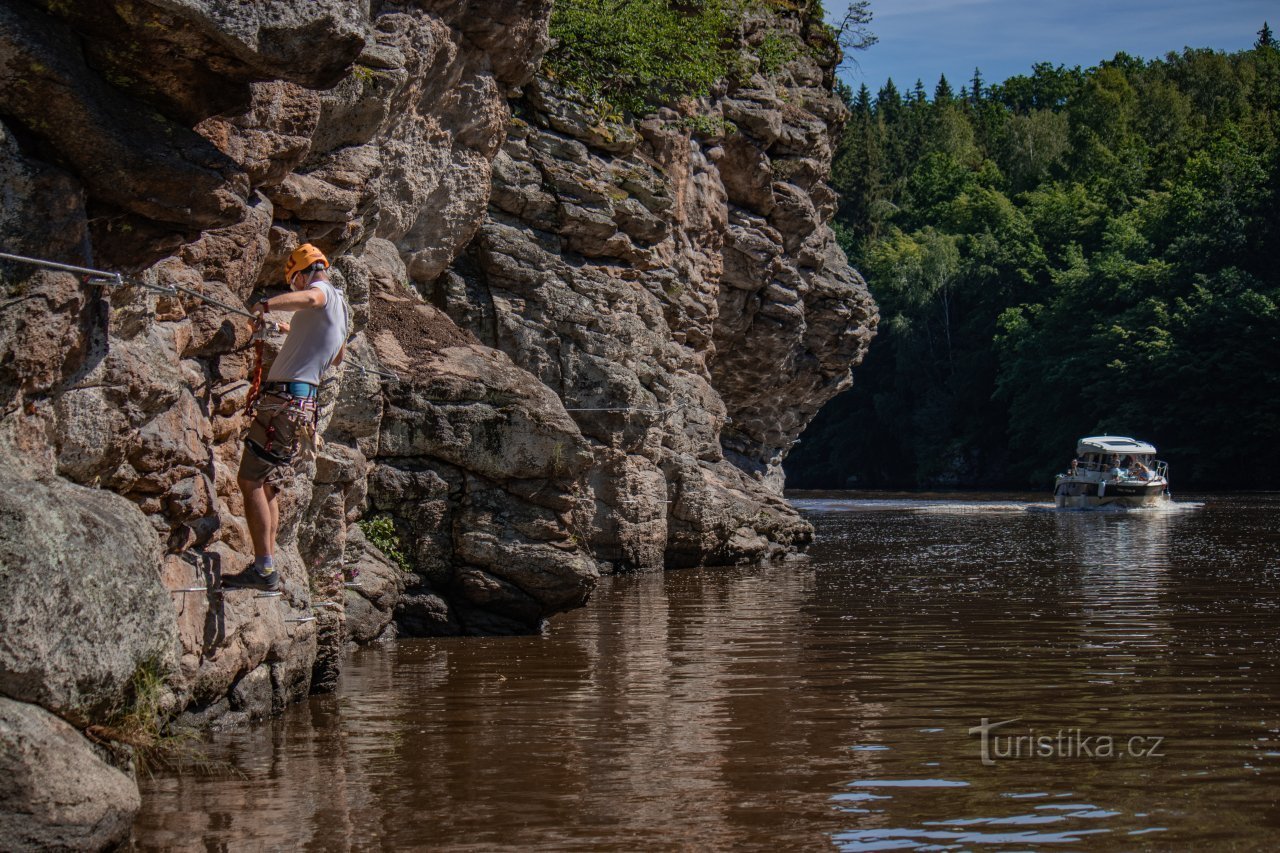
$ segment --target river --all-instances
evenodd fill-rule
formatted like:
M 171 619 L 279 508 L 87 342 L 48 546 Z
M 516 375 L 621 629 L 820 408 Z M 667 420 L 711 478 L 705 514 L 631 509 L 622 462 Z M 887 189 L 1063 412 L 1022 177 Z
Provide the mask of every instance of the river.
M 1017 495 L 856 497 L 832 493 L 795 499 L 819 533 L 808 561 L 761 568 L 721 568 L 605 578 L 587 608 L 554 618 L 541 638 L 398 640 L 355 652 L 348 660 L 336 695 L 314 697 L 276 720 L 214 734 L 203 748 L 213 770 L 160 770 L 142 781 L 144 808 L 134 828 L 133 849 L 523 849 L 587 851 L 649 849 L 869 850 L 1271 848 L 1280 827 L 1280 657 L 1280 494 L 1190 498 L 1170 512 L 1058 512 Z

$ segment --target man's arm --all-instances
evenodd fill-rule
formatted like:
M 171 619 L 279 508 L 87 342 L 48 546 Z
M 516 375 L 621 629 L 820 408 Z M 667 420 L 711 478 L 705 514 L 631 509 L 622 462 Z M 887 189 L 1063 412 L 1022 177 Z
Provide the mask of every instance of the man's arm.
M 345 356 L 345 342 L 340 348 L 333 360 L 331 366 L 338 366 L 342 364 Z
M 328 302 L 325 292 L 320 288 L 314 286 L 300 291 L 293 291 L 261 300 L 254 306 L 256 308 L 260 306 L 266 311 L 295 311 L 310 308 L 323 307 Z

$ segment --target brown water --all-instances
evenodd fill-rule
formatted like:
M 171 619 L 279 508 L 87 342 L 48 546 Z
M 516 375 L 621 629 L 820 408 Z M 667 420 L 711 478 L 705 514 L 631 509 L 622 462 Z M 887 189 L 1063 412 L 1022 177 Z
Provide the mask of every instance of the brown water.
M 348 661 L 338 693 L 290 710 L 282 719 L 213 736 L 208 756 L 238 768 L 239 775 L 160 774 L 143 783 L 144 809 L 133 834 L 136 849 L 683 849 L 944 850 L 1272 848 L 1280 825 L 1280 686 L 1277 630 L 1280 605 L 1280 494 L 1206 499 L 1203 506 L 1172 512 L 1060 513 L 1009 498 L 843 500 L 834 498 L 798 501 L 819 530 L 811 561 L 772 568 L 694 570 L 606 579 L 588 608 L 556 618 L 543 638 L 398 641 L 358 652 Z M 1020 720 L 989 731 L 988 764 L 982 761 L 981 721 Z M 1109 736 L 1114 755 L 1098 754 Z

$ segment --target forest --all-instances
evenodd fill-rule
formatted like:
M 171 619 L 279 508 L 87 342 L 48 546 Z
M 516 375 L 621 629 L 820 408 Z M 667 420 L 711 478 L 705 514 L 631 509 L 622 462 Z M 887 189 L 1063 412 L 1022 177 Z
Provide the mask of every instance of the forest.
M 1280 457 L 1280 271 L 1280 48 L 1265 23 L 1252 49 L 1234 53 L 1189 48 L 1150 62 L 1121 53 L 1088 69 L 1036 64 L 1028 74 L 989 84 L 978 71 L 958 89 L 943 77 L 929 93 L 921 81 L 905 92 L 888 81 L 874 96 L 866 86 L 844 92 L 850 111 L 831 179 L 842 200 L 833 225 L 853 265 L 863 272 L 881 308 L 881 328 L 864 363 L 854 371 L 855 387 L 827 404 L 786 462 L 788 488 L 1050 487 L 1052 475 L 1065 467 L 1080 436 L 1113 432 L 1156 443 L 1177 487 L 1275 488 Z

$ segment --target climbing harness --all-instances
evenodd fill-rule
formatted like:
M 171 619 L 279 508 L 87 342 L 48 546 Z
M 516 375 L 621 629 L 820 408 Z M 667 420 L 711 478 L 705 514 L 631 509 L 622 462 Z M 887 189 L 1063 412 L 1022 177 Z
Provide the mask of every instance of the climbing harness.
M 299 450 L 300 443 L 305 440 L 308 444 L 308 452 L 315 450 L 315 436 L 318 431 L 319 410 L 316 396 L 307 397 L 295 396 L 284 391 L 272 390 L 267 394 L 280 402 L 259 402 L 254 410 L 254 416 L 265 432 L 265 441 L 261 444 L 248 437 L 245 441 L 257 456 L 272 465 L 291 464 Z M 281 414 L 289 423 L 290 442 L 288 448 L 277 452 L 277 418 Z

